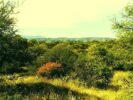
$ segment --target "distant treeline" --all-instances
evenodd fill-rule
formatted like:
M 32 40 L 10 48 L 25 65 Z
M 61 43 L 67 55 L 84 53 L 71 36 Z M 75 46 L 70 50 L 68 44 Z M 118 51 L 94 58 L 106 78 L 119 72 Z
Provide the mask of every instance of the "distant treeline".
M 24 37 L 31 40 L 32 39 L 36 39 L 34 40 L 40 41 L 53 42 L 65 42 L 69 41 L 67 42 L 72 41 L 80 41 L 84 42 L 93 41 L 100 41 L 111 40 L 115 38 L 103 37 L 92 37 L 78 38 L 64 38 L 66 37 L 62 38 L 50 38 L 36 37 L 31 37 L 33 36 L 29 37 L 31 36 L 27 37 L 26 36 Z

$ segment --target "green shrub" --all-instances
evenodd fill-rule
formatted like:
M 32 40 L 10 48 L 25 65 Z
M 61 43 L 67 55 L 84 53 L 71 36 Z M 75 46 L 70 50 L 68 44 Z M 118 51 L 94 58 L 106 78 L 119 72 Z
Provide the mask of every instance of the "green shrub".
M 110 68 L 105 65 L 101 63 L 98 63 L 98 64 L 94 62 L 88 60 L 88 58 L 83 55 L 80 57 L 79 58 L 75 64 L 75 72 L 77 72 L 77 78 L 78 76 L 81 80 L 86 82 L 88 86 L 95 86 L 99 87 L 103 88 L 101 87 L 106 87 L 109 83 L 110 82 L 110 78 L 111 78 L 113 73 L 111 69 L 112 68 Z
M 55 74 L 53 75 L 58 74 L 55 76 L 65 76 L 72 72 L 74 68 L 74 64 L 76 61 L 78 56 L 73 50 L 70 45 L 69 45 L 65 43 L 62 43 L 58 44 L 54 47 L 45 53 L 43 56 L 39 57 L 38 56 L 37 62 L 36 60 L 38 66 L 42 66 L 44 64 L 50 62 L 55 62 L 61 64 L 61 67 L 59 71 L 57 70 Z M 54 74 L 54 71 L 53 72 Z

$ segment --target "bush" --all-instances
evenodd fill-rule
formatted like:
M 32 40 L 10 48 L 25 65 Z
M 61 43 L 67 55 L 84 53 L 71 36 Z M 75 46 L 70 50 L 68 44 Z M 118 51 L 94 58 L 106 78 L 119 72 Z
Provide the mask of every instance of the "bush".
M 16 66 L 15 68 L 13 64 L 6 63 L 3 65 L 4 66 L 0 68 L 0 72 L 6 74 L 8 73 L 13 74 L 16 70 Z
M 38 68 L 37 74 L 45 75 L 49 76 L 53 75 L 51 76 L 55 76 L 59 73 L 57 71 L 59 67 L 60 69 L 61 65 L 61 64 L 53 62 L 49 62 L 47 63 L 42 66 Z
M 49 62 L 56 62 L 60 64 L 61 64 L 61 68 L 60 68 L 59 72 L 56 73 L 58 77 L 59 76 L 65 76 L 69 74 L 73 71 L 74 67 L 74 63 L 76 62 L 78 56 L 73 50 L 70 45 L 63 43 L 61 43 L 57 45 L 48 51 L 42 56 L 38 57 L 37 62 L 36 60 L 36 65 L 38 66 L 42 66 L 45 62 L 45 64 Z
M 83 55 L 80 57 L 79 58 L 75 64 L 75 72 L 77 72 L 77 77 L 78 77 L 83 81 L 87 83 L 87 86 L 94 86 L 102 88 L 107 86 L 109 84 L 110 80 L 110 77 L 111 79 L 113 73 L 111 69 L 112 68 L 107 67 L 105 64 L 98 62 L 100 63 L 96 63 L 93 61 L 89 61 L 88 58 Z

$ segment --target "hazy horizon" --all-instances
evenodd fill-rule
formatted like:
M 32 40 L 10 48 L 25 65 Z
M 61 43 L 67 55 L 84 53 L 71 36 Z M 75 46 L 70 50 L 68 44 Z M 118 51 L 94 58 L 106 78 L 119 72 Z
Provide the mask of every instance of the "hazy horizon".
M 111 19 L 115 18 L 113 17 L 118 17 L 121 13 L 123 8 L 125 7 L 128 2 L 128 0 L 92 0 L 55 0 L 29 0 L 25 0 L 23 4 L 18 7 L 17 10 L 21 13 L 18 13 L 17 18 L 17 22 L 18 34 L 20 34 L 23 36 L 39 36 L 51 38 L 62 37 L 72 38 L 93 37 L 115 37 L 116 34 L 112 31 L 111 27 L 112 23 Z M 21 2 L 21 0 L 14 0 L 17 1 Z

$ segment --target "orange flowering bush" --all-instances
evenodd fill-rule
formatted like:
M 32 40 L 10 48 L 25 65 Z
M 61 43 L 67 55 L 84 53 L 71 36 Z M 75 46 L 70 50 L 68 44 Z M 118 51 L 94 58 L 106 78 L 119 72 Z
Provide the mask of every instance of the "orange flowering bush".
M 49 62 L 40 67 L 39 68 L 37 72 L 37 74 L 42 74 L 48 72 L 52 70 L 57 69 L 61 67 L 61 64 L 53 62 Z

